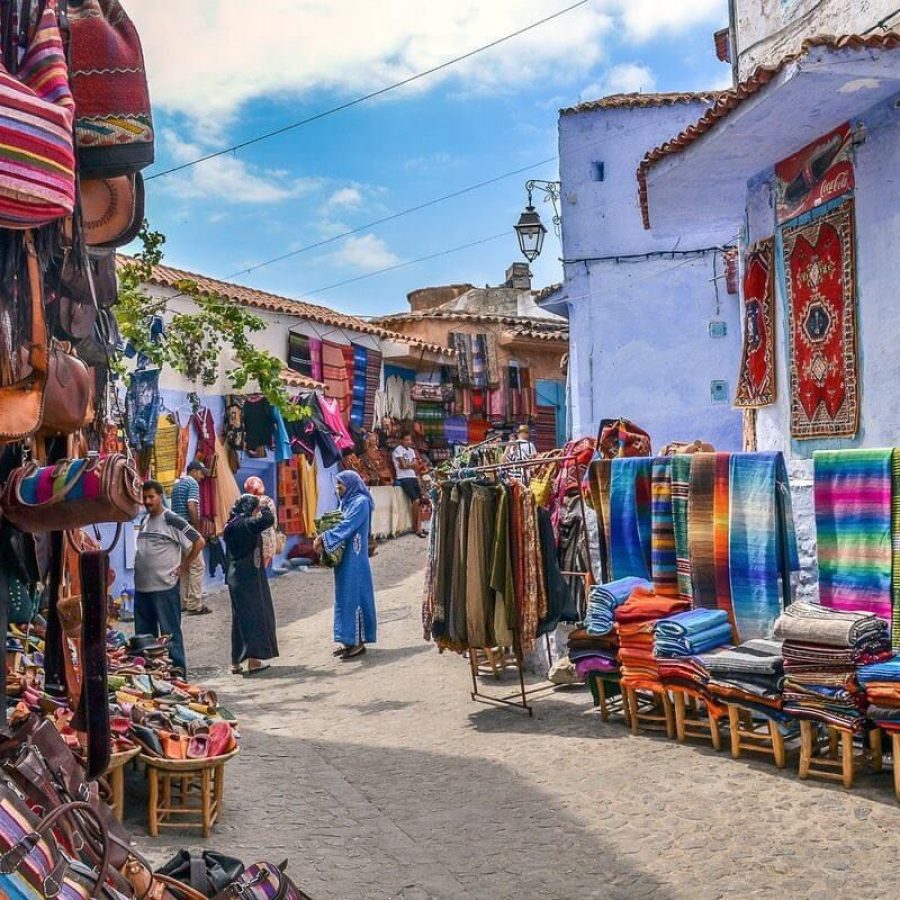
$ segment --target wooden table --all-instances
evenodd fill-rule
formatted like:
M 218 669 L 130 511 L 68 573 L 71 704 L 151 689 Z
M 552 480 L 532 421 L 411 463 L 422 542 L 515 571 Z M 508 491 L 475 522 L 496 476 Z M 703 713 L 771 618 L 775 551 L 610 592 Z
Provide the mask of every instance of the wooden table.
M 203 759 L 177 760 L 163 759 L 141 753 L 140 760 L 145 763 L 149 785 L 148 816 L 148 828 L 150 835 L 157 837 L 161 828 L 201 827 L 204 838 L 209 836 L 211 829 L 218 819 L 223 806 L 225 764 L 239 754 L 239 748 L 225 755 Z M 191 802 L 194 795 L 198 802 Z

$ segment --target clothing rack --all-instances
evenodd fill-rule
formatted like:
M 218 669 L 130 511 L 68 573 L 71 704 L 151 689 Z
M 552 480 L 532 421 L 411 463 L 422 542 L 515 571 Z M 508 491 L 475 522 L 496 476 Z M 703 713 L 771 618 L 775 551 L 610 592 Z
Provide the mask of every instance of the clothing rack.
M 533 707 L 528 701 L 529 696 L 546 692 L 556 686 L 549 682 L 526 688 L 524 676 L 524 654 L 517 624 L 512 630 L 514 640 L 513 647 L 515 662 L 519 677 L 519 692 L 500 697 L 482 692 L 478 682 L 478 671 L 477 652 L 486 648 L 467 647 L 472 679 L 471 699 L 475 702 L 490 703 L 524 709 L 533 718 Z M 518 470 L 575 461 L 575 465 L 586 555 L 588 563 L 588 573 L 562 573 L 566 575 L 578 575 L 592 577 L 593 569 L 582 481 L 588 466 L 578 462 L 576 455 L 561 453 L 554 456 L 473 467 L 462 467 L 455 472 L 474 473 L 490 473 L 513 469 Z M 549 634 L 545 634 L 548 661 L 552 666 L 552 657 Z M 440 483 L 451 483 L 455 479 L 447 478 Z

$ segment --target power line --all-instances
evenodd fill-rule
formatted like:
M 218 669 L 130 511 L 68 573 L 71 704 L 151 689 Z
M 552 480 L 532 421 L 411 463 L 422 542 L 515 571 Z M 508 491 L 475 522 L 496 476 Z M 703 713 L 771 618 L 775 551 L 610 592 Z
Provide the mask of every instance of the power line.
M 379 89 L 308 117 L 255 137 L 149 176 L 144 181 L 150 181 L 191 167 L 218 157 L 228 154 L 325 118 L 385 94 L 436 73 L 521 35 L 562 16 L 590 2 L 590 0 L 579 0 L 571 5 L 555 13 L 504 36 L 431 68 Z
M 397 219 L 401 217 L 433 206 L 476 190 L 493 184 L 510 177 L 524 173 L 540 166 L 556 161 L 559 158 L 555 156 L 460 189 L 444 196 L 432 199 L 336 235 L 242 269 L 225 277 L 226 281 L 241 275 L 248 275 L 257 270 L 322 247 L 369 229 Z
M 301 297 L 308 297 L 361 281 L 373 277 L 423 262 L 428 261 L 505 237 L 509 238 L 509 229 L 498 234 L 441 251 L 412 260 L 399 263 L 382 269 L 309 291 L 300 292 Z

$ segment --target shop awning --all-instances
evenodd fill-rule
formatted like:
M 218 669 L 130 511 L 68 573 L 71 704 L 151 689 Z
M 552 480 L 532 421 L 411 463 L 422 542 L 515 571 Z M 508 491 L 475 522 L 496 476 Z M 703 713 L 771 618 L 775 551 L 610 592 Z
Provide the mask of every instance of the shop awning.
M 867 36 L 821 37 L 806 42 L 798 53 L 786 58 L 777 67 L 761 68 L 734 90 L 726 91 L 699 121 L 669 141 L 648 152 L 638 170 L 638 189 L 645 227 L 661 234 L 684 234 L 686 219 L 704 218 L 704 231 L 710 227 L 725 240 L 732 238 L 743 220 L 748 181 L 824 134 L 900 91 L 900 34 L 890 33 Z

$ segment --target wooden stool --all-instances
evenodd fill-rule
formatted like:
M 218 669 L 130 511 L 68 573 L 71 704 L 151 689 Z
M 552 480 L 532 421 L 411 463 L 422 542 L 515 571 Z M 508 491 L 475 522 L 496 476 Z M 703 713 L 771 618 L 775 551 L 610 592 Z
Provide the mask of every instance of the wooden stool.
M 722 744 L 718 717 L 712 713 L 709 706 L 705 704 L 705 712 L 701 713 L 700 704 L 693 695 L 679 688 L 670 688 L 674 704 L 676 735 L 678 742 L 684 743 L 688 737 L 705 739 L 709 738 L 715 751 L 720 751 Z
M 629 710 L 630 723 L 632 734 L 638 735 L 641 725 L 648 730 L 663 730 L 670 739 L 675 738 L 675 718 L 673 705 L 666 689 L 637 688 L 627 685 L 623 685 Z M 641 695 L 652 695 L 653 703 L 648 707 L 641 704 Z
M 893 779 L 896 799 L 900 802 L 900 732 L 894 731 L 890 731 L 891 743 L 891 748 L 893 767 Z M 881 748 L 881 731 L 879 728 L 878 747 Z
M 224 768 L 226 763 L 238 754 L 239 748 L 225 755 L 206 759 L 190 760 L 168 760 L 141 754 L 140 758 L 145 764 L 149 782 L 148 829 L 151 836 L 157 837 L 161 828 L 201 827 L 204 838 L 208 837 L 222 810 L 224 786 Z M 191 796 L 195 789 L 199 794 L 197 803 L 191 803 Z M 172 821 L 179 816 L 183 821 Z
M 875 729 L 869 733 L 869 750 L 863 747 L 860 753 L 853 753 L 853 730 L 825 724 L 825 734 L 821 732 L 819 723 L 801 719 L 801 751 L 798 777 L 804 780 L 811 776 L 825 780 L 841 782 L 846 789 L 852 788 L 856 774 L 870 761 L 875 771 L 881 771 L 883 763 L 880 729 Z
M 600 709 L 600 716 L 602 721 L 607 722 L 611 714 L 621 714 L 625 721 L 626 727 L 630 727 L 630 717 L 628 704 L 621 686 L 619 673 L 614 672 L 606 673 L 598 671 L 590 671 L 588 675 L 588 682 L 594 701 L 594 705 Z
M 778 724 L 775 720 L 768 717 L 762 722 L 754 719 L 751 711 L 737 704 L 727 703 L 732 757 L 736 759 L 740 758 L 743 751 L 759 753 L 772 756 L 777 767 L 785 768 L 788 751 L 785 741 Z
M 131 750 L 115 753 L 111 755 L 109 764 L 104 775 L 108 781 L 112 796 L 110 805 L 118 821 L 122 822 L 124 814 L 124 766 L 141 753 L 141 747 L 136 747 Z

